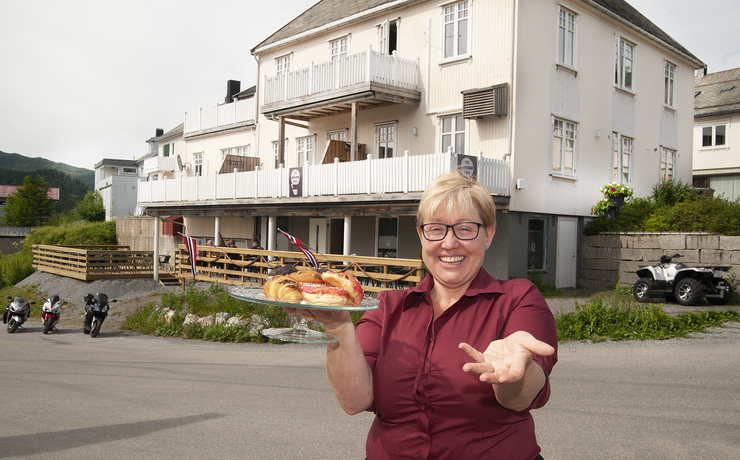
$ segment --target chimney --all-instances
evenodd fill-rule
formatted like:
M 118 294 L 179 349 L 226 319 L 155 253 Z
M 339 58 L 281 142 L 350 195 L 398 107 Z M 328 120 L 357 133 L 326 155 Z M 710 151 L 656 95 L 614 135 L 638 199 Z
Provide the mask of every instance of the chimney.
M 232 80 L 227 80 L 227 93 L 225 99 L 225 103 L 229 103 L 233 102 L 233 96 L 240 92 L 240 81 Z
M 161 128 L 156 128 L 155 138 L 163 135 L 164 133 L 163 129 Z

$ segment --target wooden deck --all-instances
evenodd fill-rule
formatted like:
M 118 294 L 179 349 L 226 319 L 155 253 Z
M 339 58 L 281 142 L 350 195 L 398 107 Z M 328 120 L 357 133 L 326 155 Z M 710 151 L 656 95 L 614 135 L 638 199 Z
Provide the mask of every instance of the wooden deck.
M 200 248 L 196 257 L 196 275 L 194 279 L 186 245 L 180 244 L 170 269 L 159 268 L 158 274 L 162 284 L 171 285 L 176 283 L 184 285 L 186 281 L 192 280 L 231 285 L 262 285 L 267 280 L 269 271 L 278 266 L 288 264 L 300 269 L 311 268 L 303 254 L 299 252 L 214 247 Z M 131 251 L 128 246 L 73 246 L 33 245 L 33 267 L 41 271 L 86 281 L 110 279 L 154 278 L 154 251 Z M 425 277 L 426 271 L 421 260 L 337 255 L 315 254 L 321 267 L 350 274 L 357 278 L 367 292 L 378 292 L 389 289 L 403 288 L 417 284 Z

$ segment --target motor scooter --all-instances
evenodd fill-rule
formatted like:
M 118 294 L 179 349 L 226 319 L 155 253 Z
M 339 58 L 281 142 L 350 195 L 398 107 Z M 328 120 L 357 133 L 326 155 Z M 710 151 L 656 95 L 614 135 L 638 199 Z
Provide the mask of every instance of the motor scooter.
M 30 305 L 35 304 L 34 300 L 29 302 L 26 298 L 20 296 L 12 297 L 7 295 L 7 299 L 11 301 L 6 308 L 3 315 L 3 324 L 7 323 L 7 331 L 10 333 L 14 333 L 30 316 Z
M 54 294 L 47 299 L 42 308 L 41 317 L 42 315 L 42 321 L 44 325 L 43 334 L 48 334 L 48 332 L 54 329 L 60 320 L 61 308 L 66 302 L 61 301 L 58 294 Z
M 98 336 L 101 327 L 108 314 L 109 308 L 108 295 L 101 293 L 97 293 L 97 298 L 89 293 L 82 298 L 85 302 L 85 311 L 86 311 L 83 331 L 85 334 L 89 334 L 93 338 Z M 117 302 L 114 298 L 110 303 Z

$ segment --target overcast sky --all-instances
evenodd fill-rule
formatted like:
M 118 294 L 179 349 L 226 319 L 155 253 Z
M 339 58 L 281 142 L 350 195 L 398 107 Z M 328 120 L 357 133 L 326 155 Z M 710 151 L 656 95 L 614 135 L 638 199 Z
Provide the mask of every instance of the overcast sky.
M 0 151 L 48 159 L 90 169 L 103 158 L 135 159 L 147 152 L 146 140 L 153 136 L 157 127 L 168 131 L 184 121 L 184 112 L 211 107 L 224 100 L 228 79 L 241 80 L 241 90 L 256 84 L 256 63 L 249 50 L 319 0 L 129 0 L 122 2 L 103 0 L 0 0 Z M 735 33 L 740 16 L 740 2 L 734 0 L 628 0 L 631 4 L 705 63 L 711 72 L 740 67 L 740 46 Z

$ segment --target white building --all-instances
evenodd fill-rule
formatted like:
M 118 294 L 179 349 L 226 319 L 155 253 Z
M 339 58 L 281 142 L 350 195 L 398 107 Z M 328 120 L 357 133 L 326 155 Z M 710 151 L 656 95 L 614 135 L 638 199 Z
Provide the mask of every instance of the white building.
M 250 156 L 259 157 L 259 168 L 215 175 L 209 148 L 197 146 L 185 126 L 186 162 L 194 164 L 197 152 L 203 151 L 209 177 L 195 175 L 151 183 L 149 189 L 139 189 L 139 203 L 151 215 L 184 215 L 187 234 L 199 236 L 219 231 L 225 237 L 260 237 L 265 248 L 287 249 L 287 240 L 278 236 L 277 228 L 290 232 L 323 253 L 417 258 L 420 247 L 415 229 L 415 211 L 421 192 L 439 173 L 454 170 L 463 159 L 489 189 L 500 210 L 496 237 L 483 267 L 499 279 L 541 273 L 543 281 L 561 287 L 576 286 L 578 237 L 603 184 L 613 181 L 628 183 L 639 197 L 649 195 L 654 184 L 669 174 L 688 183 L 692 173 L 691 157 L 694 72 L 705 64 L 622 0 L 461 1 L 373 0 L 362 2 L 322 0 L 252 49 L 259 63 L 252 121 L 233 126 L 253 134 Z M 217 106 L 217 117 L 236 116 L 238 108 Z
M 697 187 L 714 189 L 714 196 L 723 196 L 730 200 L 737 200 L 740 196 L 740 68 L 705 75 L 696 79 L 694 104 L 693 184 Z
M 137 215 L 137 187 L 139 179 L 138 168 L 135 160 L 104 159 L 95 165 L 95 189 L 101 196 L 105 210 L 105 217 L 107 221 L 114 219 L 119 216 Z

